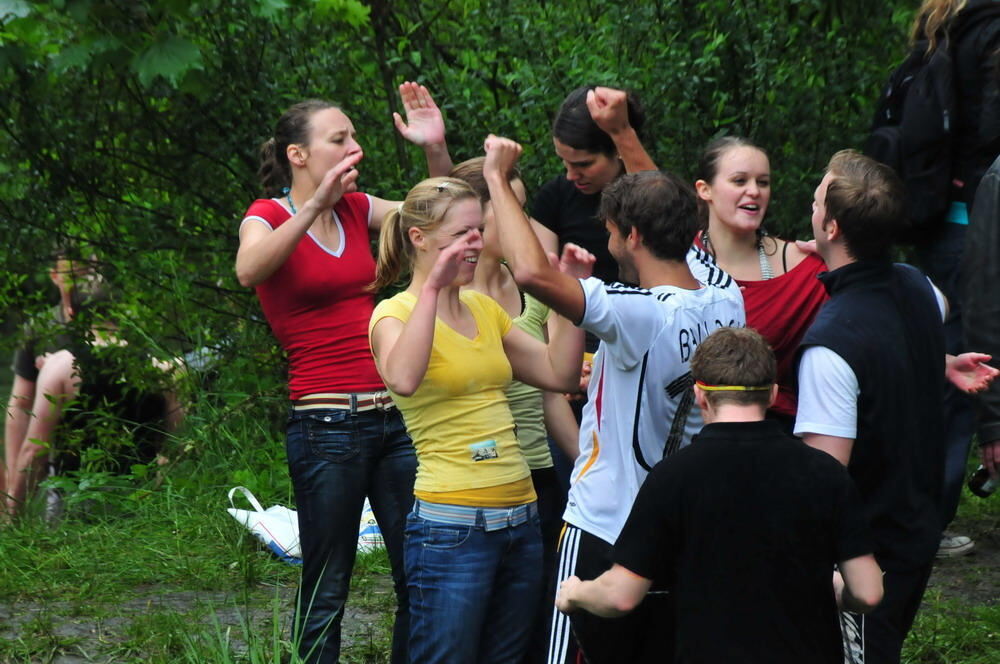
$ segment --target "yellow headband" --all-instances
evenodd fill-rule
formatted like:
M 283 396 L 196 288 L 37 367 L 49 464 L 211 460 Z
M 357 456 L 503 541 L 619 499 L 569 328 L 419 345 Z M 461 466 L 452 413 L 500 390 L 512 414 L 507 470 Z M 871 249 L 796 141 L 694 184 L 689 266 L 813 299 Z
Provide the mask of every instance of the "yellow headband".
M 749 386 L 727 385 L 710 385 L 706 384 L 701 381 L 695 381 L 695 384 L 701 389 L 707 391 L 767 391 L 771 389 L 771 385 L 761 386 Z

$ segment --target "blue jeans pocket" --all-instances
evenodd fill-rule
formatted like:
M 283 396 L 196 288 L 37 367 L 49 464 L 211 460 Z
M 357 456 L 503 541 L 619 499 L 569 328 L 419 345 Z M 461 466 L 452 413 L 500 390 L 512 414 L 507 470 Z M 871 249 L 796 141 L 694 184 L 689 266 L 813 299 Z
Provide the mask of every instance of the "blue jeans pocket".
M 429 521 L 410 513 L 407 517 L 405 536 L 409 545 L 413 545 L 423 548 L 444 550 L 458 548 L 470 539 L 474 526 L 456 525 Z
M 352 417 L 349 411 L 325 411 L 319 413 L 304 415 L 301 419 L 302 428 L 311 454 L 316 458 L 334 462 L 346 462 L 358 456 L 361 446 L 356 418 Z

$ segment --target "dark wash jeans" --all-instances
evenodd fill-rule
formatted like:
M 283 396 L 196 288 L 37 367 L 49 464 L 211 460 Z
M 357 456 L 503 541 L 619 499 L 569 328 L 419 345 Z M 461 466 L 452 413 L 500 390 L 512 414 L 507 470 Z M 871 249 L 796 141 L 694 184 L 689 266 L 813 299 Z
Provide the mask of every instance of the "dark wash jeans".
M 965 348 L 962 334 L 961 301 L 961 286 L 962 257 L 964 252 L 966 226 L 952 223 L 944 223 L 939 235 L 933 243 L 917 251 L 921 266 L 937 287 L 942 290 L 949 302 L 949 315 L 944 325 L 945 351 L 951 354 L 980 350 L 975 348 Z M 947 528 L 956 515 L 964 484 L 971 440 L 975 432 L 975 412 L 973 399 L 946 381 L 943 407 L 945 431 L 942 497 L 940 505 L 943 529 Z
M 413 503 L 413 485 L 417 462 L 414 450 L 397 408 L 353 413 L 338 409 L 291 411 L 287 427 L 286 451 L 296 499 L 303 563 L 293 636 L 299 637 L 299 653 L 309 664 L 338 662 L 340 651 L 341 621 L 355 558 L 361 510 L 367 494 L 384 538 L 391 563 L 397 607 L 393 637 L 392 663 L 407 662 L 409 607 L 403 564 L 403 532 L 407 515 Z

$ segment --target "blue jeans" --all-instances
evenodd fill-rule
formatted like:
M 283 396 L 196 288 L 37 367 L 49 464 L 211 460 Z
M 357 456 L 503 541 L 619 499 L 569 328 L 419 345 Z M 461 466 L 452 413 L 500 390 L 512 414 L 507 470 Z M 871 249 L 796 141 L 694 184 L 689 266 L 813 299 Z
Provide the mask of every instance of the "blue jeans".
M 455 525 L 426 520 L 416 510 L 406 518 L 405 563 L 411 603 L 410 660 L 413 664 L 463 664 L 518 663 L 523 657 L 534 622 L 542 581 L 542 545 L 538 515 L 534 509 L 527 522 L 487 532 L 481 517 L 475 525 Z
M 944 223 L 939 235 L 933 243 L 918 252 L 921 266 L 934 283 L 949 300 L 949 315 L 944 325 L 945 347 L 946 352 L 952 354 L 978 350 L 964 348 L 961 313 L 961 271 L 965 240 L 966 226 L 952 223 Z M 940 506 L 942 521 L 941 528 L 945 529 L 955 517 L 964 483 L 971 440 L 975 432 L 974 401 L 947 381 L 943 405 L 945 430 L 942 498 Z
M 296 608 L 294 635 L 299 638 L 299 653 L 307 663 L 337 663 L 340 652 L 341 621 L 354 565 L 362 505 L 367 494 L 384 538 L 391 563 L 397 605 L 391 660 L 398 664 L 406 661 L 409 621 L 407 591 L 403 570 L 403 530 L 405 518 L 412 504 L 416 456 L 397 409 L 352 413 L 348 410 L 326 409 L 291 413 L 287 427 L 286 453 L 295 493 L 303 558 L 302 577 Z

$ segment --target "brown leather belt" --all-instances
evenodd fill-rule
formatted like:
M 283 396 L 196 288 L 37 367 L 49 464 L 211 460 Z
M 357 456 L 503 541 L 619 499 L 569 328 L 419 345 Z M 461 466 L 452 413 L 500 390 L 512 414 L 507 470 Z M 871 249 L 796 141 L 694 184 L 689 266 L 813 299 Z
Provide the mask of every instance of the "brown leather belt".
M 375 410 L 383 411 L 396 407 L 391 397 L 387 391 L 355 393 L 324 393 L 310 394 L 292 402 L 292 409 L 298 411 L 303 411 L 325 409 L 336 409 L 349 410 L 353 413 Z

